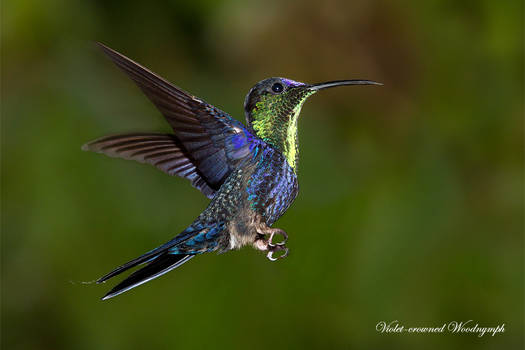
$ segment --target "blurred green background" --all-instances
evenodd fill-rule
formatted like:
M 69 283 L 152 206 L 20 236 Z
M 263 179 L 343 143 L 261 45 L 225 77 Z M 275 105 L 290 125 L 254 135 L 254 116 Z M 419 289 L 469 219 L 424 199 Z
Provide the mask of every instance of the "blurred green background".
M 300 1 L 121 1 L 2 1 L 2 344 L 4 349 L 271 349 L 520 349 L 523 345 L 523 37 L 523 9 L 521 1 Z M 105 303 L 98 300 L 118 279 L 104 285 L 80 283 L 92 280 L 176 235 L 204 209 L 208 201 L 185 180 L 172 178 L 147 165 L 81 152 L 83 142 L 115 132 L 170 130 L 167 123 L 140 91 L 92 43 L 98 39 L 155 71 L 177 85 L 243 120 L 242 99 L 255 82 L 273 75 L 309 82 L 362 77 L 383 82 L 383 87 L 338 88 L 315 95 L 304 106 L 300 124 L 301 157 L 299 167 L 300 196 L 277 225 L 290 233 L 290 257 L 272 264 L 262 254 L 248 248 L 227 254 L 202 256 L 174 272 Z M 471 320 L 487 327 L 505 323 L 506 333 L 480 338 L 473 334 L 379 334 L 375 329 L 377 322 L 397 320 L 405 326 L 440 326 L 445 322 Z

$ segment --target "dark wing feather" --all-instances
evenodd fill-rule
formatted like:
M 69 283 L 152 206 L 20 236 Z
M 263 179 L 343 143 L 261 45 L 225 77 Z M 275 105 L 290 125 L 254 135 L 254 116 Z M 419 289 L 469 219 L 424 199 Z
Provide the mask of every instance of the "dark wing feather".
M 190 159 L 211 189 L 217 190 L 236 166 L 239 160 L 248 155 L 250 151 L 249 147 L 251 136 L 241 123 L 232 118 L 224 112 L 178 88 L 154 73 L 119 53 L 99 43 L 103 50 L 113 61 L 120 68 L 138 85 L 145 94 L 156 106 L 165 117 L 172 127 L 176 138 L 181 144 Z
M 154 134 L 137 133 L 133 134 L 128 134 L 108 136 L 95 140 L 84 145 L 82 149 L 104 154 L 113 157 L 127 159 L 149 164 L 172 176 L 176 175 L 187 179 L 191 181 L 192 185 L 198 189 L 209 198 L 212 198 L 215 192 L 202 177 L 198 170 L 188 157 L 182 146 L 174 135 L 164 134 Z

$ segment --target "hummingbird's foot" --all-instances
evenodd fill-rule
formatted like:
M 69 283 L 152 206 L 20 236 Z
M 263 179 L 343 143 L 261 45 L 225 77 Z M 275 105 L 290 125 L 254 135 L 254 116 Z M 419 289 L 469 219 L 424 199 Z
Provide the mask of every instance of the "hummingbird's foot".
M 285 258 L 287 255 L 288 257 L 289 250 L 288 248 L 283 245 L 285 244 L 275 245 L 270 245 L 270 242 L 268 245 L 268 250 L 267 257 L 270 261 L 274 261 Z M 284 251 L 281 255 L 273 256 L 274 252 Z
M 262 224 L 257 226 L 256 225 L 257 237 L 253 244 L 255 248 L 259 250 L 268 252 L 266 256 L 269 260 L 274 261 L 284 258 L 288 255 L 288 249 L 285 245 L 287 241 L 288 237 L 287 233 L 283 230 L 278 228 L 271 228 L 264 224 Z M 282 238 L 278 237 L 281 236 Z
M 264 236 L 268 237 L 267 241 L 269 246 L 276 246 L 285 245 L 287 241 L 288 237 L 287 233 L 283 230 L 279 228 L 272 228 L 265 225 L 261 227 L 258 227 L 257 230 L 258 234 Z M 282 237 L 279 241 L 279 236 L 283 236 Z
M 287 236 L 285 232 L 281 230 L 282 233 L 276 231 L 275 233 L 271 233 L 269 239 L 264 239 L 264 235 L 260 235 L 258 239 L 256 239 L 253 245 L 256 249 L 263 251 L 267 251 L 266 257 L 271 261 L 275 261 L 284 258 L 288 255 L 289 249 L 285 245 L 286 240 Z M 283 241 L 276 243 L 272 243 L 272 239 L 277 233 L 283 235 L 284 239 Z
M 288 237 L 287 233 L 283 230 L 278 228 L 272 228 L 270 232 L 270 235 L 268 240 L 268 244 L 270 247 L 283 246 L 286 244 Z M 274 242 L 274 238 L 282 235 L 282 239 L 280 241 Z

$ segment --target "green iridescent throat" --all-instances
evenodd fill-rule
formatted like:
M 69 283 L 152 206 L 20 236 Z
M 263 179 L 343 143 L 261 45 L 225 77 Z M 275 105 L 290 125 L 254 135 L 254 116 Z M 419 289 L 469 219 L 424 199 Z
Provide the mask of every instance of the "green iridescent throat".
M 302 106 L 307 98 L 316 92 L 315 91 L 303 90 L 292 93 L 277 95 L 268 94 L 262 96 L 252 111 L 252 127 L 258 137 L 283 153 L 289 164 L 295 171 L 298 161 L 299 154 L 297 132 L 297 122 Z

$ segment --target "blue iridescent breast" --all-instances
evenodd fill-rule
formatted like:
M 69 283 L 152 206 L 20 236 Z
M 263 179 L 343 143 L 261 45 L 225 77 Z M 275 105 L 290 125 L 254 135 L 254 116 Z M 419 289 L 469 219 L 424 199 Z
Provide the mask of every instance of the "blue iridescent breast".
M 298 191 L 298 186 L 297 177 L 294 171 L 290 166 L 282 153 L 265 144 L 259 146 L 254 152 L 255 169 L 248 182 L 247 190 L 249 204 L 251 208 L 260 213 L 269 225 L 273 224 L 278 218 L 282 216 L 292 203 L 297 195 Z

